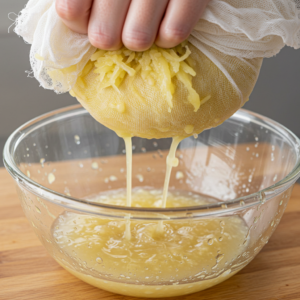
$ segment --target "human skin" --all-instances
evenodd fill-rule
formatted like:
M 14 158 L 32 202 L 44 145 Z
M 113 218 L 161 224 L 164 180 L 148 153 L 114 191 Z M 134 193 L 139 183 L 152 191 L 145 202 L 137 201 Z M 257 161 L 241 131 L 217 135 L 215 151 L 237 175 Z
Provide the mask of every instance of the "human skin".
M 207 5 L 210 0 L 56 0 L 56 9 L 58 14 L 64 23 L 71 29 L 76 32 L 83 34 L 87 34 L 92 45 L 98 48 L 106 50 L 116 50 L 120 48 L 124 45 L 129 49 L 135 51 L 143 51 L 149 49 L 153 43 L 163 48 L 172 48 L 184 41 L 189 35 L 197 22 L 203 13 Z

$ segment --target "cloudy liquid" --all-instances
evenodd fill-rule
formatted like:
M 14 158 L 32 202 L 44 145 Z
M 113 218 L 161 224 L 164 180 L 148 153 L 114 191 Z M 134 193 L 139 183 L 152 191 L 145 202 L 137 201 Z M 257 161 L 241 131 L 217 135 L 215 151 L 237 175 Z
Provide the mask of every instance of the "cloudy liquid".
M 68 259 L 63 261 L 57 257 L 58 262 L 74 275 L 86 282 L 95 286 L 115 293 L 143 297 L 166 297 L 184 295 L 210 287 L 232 276 L 237 270 L 233 272 L 226 266 L 245 250 L 244 242 L 248 229 L 243 220 L 236 216 L 218 218 L 171 220 L 163 221 L 162 231 L 157 230 L 159 221 L 147 220 L 149 221 L 130 220 L 130 239 L 126 238 L 127 220 L 114 218 L 90 216 L 71 212 L 65 212 L 56 221 L 53 227 L 53 234 L 60 249 Z M 135 207 L 161 207 L 163 203 L 162 191 L 145 188 L 139 188 L 132 191 L 131 205 Z M 200 205 L 214 201 L 195 194 L 178 192 L 169 192 L 165 207 L 179 207 Z M 127 205 L 127 193 L 125 189 L 102 194 L 88 200 L 95 202 L 118 205 Z

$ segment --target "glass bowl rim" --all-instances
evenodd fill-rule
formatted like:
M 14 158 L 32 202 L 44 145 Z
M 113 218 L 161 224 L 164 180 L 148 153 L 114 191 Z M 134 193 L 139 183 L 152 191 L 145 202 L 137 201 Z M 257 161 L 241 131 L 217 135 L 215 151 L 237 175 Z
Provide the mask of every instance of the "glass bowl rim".
M 168 215 L 183 213 L 180 217 L 178 214 L 176 218 L 190 218 L 189 214 L 194 213 L 199 216 L 217 215 L 226 213 L 231 213 L 251 207 L 270 199 L 283 191 L 287 190 L 300 176 L 300 140 L 296 135 L 284 126 L 279 123 L 261 115 L 245 109 L 240 109 L 233 115 L 230 118 L 236 115 L 241 114 L 247 115 L 253 118 L 251 121 L 255 118 L 262 121 L 270 126 L 272 130 L 286 135 L 294 146 L 294 149 L 297 154 L 297 162 L 291 172 L 278 182 L 259 191 L 251 194 L 226 201 L 204 205 L 187 207 L 169 208 L 146 208 L 119 206 L 96 203 L 66 195 L 59 193 L 41 185 L 24 174 L 18 167 L 13 157 L 14 151 L 24 136 L 44 125 L 48 124 L 56 120 L 65 118 L 71 115 L 74 116 L 89 113 L 80 104 L 76 104 L 52 111 L 41 115 L 23 124 L 10 135 L 4 146 L 3 155 L 4 166 L 16 182 L 32 192 L 37 196 L 64 207 L 92 214 L 109 214 L 119 215 L 123 218 L 132 213 L 145 213 L 148 219 L 150 213 L 157 213 L 157 216 L 152 216 L 151 219 L 162 220 L 166 218 L 169 219 Z M 30 131 L 19 136 L 20 132 L 26 132 L 27 127 L 35 125 Z M 131 220 L 136 218 L 131 214 Z

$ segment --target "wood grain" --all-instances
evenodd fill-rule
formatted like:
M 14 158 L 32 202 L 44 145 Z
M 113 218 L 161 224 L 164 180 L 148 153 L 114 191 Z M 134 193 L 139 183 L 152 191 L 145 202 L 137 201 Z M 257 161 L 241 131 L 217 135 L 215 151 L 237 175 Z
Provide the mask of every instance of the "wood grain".
M 47 253 L 33 232 L 21 209 L 15 190 L 13 181 L 4 169 L 0 169 L 0 300 L 44 300 L 51 299 L 59 300 L 104 299 L 129 300 L 138 298 L 116 295 L 93 287 L 72 276 L 56 263 Z M 269 242 L 251 263 L 236 275 L 223 283 L 210 289 L 188 296 L 168 298 L 172 300 L 178 299 L 183 300 L 251 299 L 259 300 L 292 299 L 300 299 L 300 185 L 295 185 L 291 198 L 281 222 Z

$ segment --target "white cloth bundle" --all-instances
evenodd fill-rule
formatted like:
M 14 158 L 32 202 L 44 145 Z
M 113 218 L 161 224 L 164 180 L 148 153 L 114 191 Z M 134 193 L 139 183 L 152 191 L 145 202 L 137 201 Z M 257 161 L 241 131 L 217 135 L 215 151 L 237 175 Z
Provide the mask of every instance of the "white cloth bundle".
M 209 58 L 225 75 L 236 89 L 240 89 L 230 74 L 227 64 L 222 61 L 222 53 L 244 59 L 270 57 L 276 54 L 286 45 L 296 48 L 300 48 L 300 6 L 297 0 L 212 0 L 190 36 L 189 41 Z M 76 82 L 78 75 L 96 49 L 90 44 L 87 36 L 73 32 L 65 26 L 58 16 L 55 9 L 55 0 L 30 0 L 19 15 L 16 21 L 15 32 L 31 45 L 30 60 L 34 76 L 44 88 L 53 90 L 58 93 L 69 92 Z M 50 78 L 47 72 L 53 70 L 59 70 L 76 65 L 72 72 L 55 82 Z M 245 99 L 242 96 L 244 92 L 240 91 L 242 103 Z

